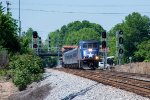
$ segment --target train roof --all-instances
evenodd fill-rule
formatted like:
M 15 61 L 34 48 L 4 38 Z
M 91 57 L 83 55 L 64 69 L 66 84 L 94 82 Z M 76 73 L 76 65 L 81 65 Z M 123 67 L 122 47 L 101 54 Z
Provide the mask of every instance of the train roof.
M 73 49 L 78 48 L 78 46 L 63 46 L 62 48 L 62 52 L 66 52 Z
M 74 46 L 68 45 L 70 46 L 67 45 L 62 47 L 65 49 L 66 47 L 67 49 L 70 48 L 78 48 L 78 46 Z
M 96 40 L 83 40 L 78 43 L 98 43 L 98 41 Z

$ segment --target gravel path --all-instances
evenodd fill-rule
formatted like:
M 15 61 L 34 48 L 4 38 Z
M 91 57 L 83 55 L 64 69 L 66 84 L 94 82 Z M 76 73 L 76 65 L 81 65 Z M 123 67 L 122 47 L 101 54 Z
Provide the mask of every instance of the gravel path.
M 47 69 L 47 73 L 45 73 L 45 77 L 47 77 L 42 81 L 40 83 L 41 87 L 42 86 L 46 84 L 50 84 L 51 90 L 50 89 L 48 96 L 43 100 L 150 100 L 150 99 L 137 95 L 133 93 L 127 92 L 113 87 L 104 85 L 100 83 L 98 83 L 94 81 L 73 75 L 62 72 L 56 71 L 57 70 Z

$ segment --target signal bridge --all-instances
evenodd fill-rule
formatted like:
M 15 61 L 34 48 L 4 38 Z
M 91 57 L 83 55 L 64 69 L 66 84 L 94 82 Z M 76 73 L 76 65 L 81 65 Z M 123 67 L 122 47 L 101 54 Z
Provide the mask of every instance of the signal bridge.
M 61 51 L 57 52 L 59 51 L 51 52 L 47 50 L 46 50 L 42 49 L 44 50 L 40 49 L 36 51 L 36 54 L 41 57 L 56 56 L 62 56 L 62 52 Z

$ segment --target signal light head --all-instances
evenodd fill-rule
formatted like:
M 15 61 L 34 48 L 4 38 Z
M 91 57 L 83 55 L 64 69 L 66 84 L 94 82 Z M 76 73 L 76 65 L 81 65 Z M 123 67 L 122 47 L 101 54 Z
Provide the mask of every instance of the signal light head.
M 106 38 L 106 32 L 104 32 L 106 31 L 102 32 L 102 38 Z
M 35 30 L 33 33 L 33 38 L 37 38 L 38 36 L 38 34 Z
M 106 48 L 106 41 L 102 41 L 102 48 Z
M 33 48 L 37 48 L 37 44 L 33 44 Z
M 121 54 L 123 53 L 123 49 L 121 47 L 119 50 L 120 55 Z
M 123 44 L 123 37 L 119 37 L 119 43 L 122 44 Z
M 122 35 L 123 35 L 123 31 L 119 31 L 119 34 Z

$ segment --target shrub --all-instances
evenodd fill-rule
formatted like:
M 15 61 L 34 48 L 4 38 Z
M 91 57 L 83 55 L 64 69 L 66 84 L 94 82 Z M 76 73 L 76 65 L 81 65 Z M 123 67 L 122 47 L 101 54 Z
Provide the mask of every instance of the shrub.
M 40 58 L 34 55 L 31 55 L 25 54 L 23 55 L 17 55 L 13 57 L 12 58 L 10 63 L 10 67 L 12 71 L 12 79 L 14 84 L 21 90 L 25 89 L 27 85 L 33 82 L 33 81 L 37 81 L 41 78 L 42 74 L 44 71 L 42 67 L 42 62 Z
M 4 76 L 7 75 L 7 70 L 5 69 L 0 69 L 0 76 Z

